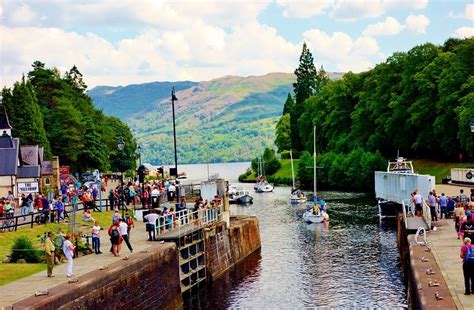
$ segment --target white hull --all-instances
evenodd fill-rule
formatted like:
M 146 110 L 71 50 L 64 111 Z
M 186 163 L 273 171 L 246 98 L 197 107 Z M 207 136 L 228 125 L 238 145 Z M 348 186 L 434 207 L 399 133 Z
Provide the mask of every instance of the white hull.
M 314 213 L 310 210 L 307 210 L 303 215 L 303 220 L 307 223 L 321 223 L 328 220 L 328 217 L 326 213 L 322 212 L 319 214 L 312 214 Z

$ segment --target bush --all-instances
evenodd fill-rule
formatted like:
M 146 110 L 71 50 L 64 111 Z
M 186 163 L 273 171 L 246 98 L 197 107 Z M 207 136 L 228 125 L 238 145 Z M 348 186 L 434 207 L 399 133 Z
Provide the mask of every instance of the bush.
M 22 235 L 15 239 L 11 249 L 11 253 L 10 257 L 12 262 L 16 262 L 19 259 L 24 259 L 28 263 L 35 263 L 39 262 L 42 254 L 42 251 L 35 248 L 32 241 L 29 237 Z

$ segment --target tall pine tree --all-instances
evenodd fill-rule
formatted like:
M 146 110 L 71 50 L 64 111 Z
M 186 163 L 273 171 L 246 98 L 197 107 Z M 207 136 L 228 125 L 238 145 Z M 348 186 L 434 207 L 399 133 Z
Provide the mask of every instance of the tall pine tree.
M 13 91 L 5 87 L 2 92 L 3 102 L 9 117 L 10 122 L 13 128 L 12 135 L 19 138 L 22 145 L 38 145 L 44 147 L 46 159 L 51 157 L 51 150 L 44 126 L 44 120 L 34 92 L 31 83 L 23 78 L 21 82 L 16 82 L 13 87 Z
M 303 150 L 303 146 L 299 132 L 298 121 L 304 110 L 304 101 L 314 94 L 316 86 L 317 71 L 313 62 L 313 57 L 304 41 L 302 52 L 300 56 L 298 68 L 294 72 L 296 76 L 297 80 L 293 85 L 295 94 L 296 101 L 290 112 L 291 145 L 293 149 L 301 151 Z

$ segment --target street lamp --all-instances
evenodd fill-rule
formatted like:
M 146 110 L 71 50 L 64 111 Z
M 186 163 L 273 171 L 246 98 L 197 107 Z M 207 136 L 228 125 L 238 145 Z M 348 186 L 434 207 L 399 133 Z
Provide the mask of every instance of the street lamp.
M 175 95 L 175 89 L 173 86 L 171 94 L 172 109 L 173 125 L 174 149 L 174 154 L 175 164 L 174 173 L 170 173 L 170 175 L 173 175 L 174 174 L 176 178 L 178 176 L 177 161 L 177 154 L 176 135 L 175 117 L 175 113 L 174 102 L 179 100 L 177 98 Z
M 139 157 L 139 166 L 143 165 L 142 164 L 141 157 L 142 152 L 142 148 L 140 144 L 139 144 L 137 148 L 138 153 Z
M 120 152 L 122 159 L 121 166 L 120 164 L 121 170 L 121 195 L 120 193 L 121 199 L 121 204 L 122 214 L 122 218 L 124 218 L 124 206 L 125 208 L 124 199 L 124 188 L 123 169 L 124 153 L 125 143 L 122 137 L 118 142 L 117 147 Z

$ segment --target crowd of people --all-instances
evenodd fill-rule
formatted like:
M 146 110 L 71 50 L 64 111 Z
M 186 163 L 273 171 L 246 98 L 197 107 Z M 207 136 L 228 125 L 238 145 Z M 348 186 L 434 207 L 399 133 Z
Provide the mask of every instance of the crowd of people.
M 459 194 L 455 197 L 446 196 L 443 192 L 439 197 L 435 190 L 429 191 L 426 202 L 430 210 L 431 219 L 434 223 L 440 219 L 447 219 L 452 218 L 454 223 L 454 227 L 457 239 L 461 239 L 462 243 L 460 253 L 460 257 L 462 260 L 462 265 L 465 288 L 464 295 L 469 295 L 474 294 L 474 247 L 472 243 L 474 240 L 474 222 L 473 218 L 474 198 L 474 188 L 471 188 L 470 195 L 466 194 L 463 189 L 460 189 Z M 423 198 L 419 192 L 417 191 L 412 193 L 412 201 L 415 206 L 415 216 L 423 216 Z

